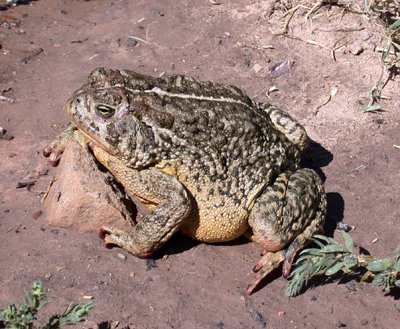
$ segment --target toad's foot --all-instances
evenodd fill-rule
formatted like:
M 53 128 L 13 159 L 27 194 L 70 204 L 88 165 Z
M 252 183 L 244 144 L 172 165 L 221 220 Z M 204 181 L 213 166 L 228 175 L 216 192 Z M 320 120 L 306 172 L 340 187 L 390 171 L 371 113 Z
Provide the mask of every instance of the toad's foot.
M 298 252 L 306 246 L 309 241 L 308 233 L 305 234 L 300 234 L 289 246 L 286 250 L 282 250 L 275 252 L 269 252 L 266 250 L 263 252 L 262 257 L 253 268 L 253 272 L 257 274 L 256 275 L 249 285 L 247 290 L 247 294 L 250 295 L 262 280 L 269 274 L 283 263 L 282 270 L 282 274 L 285 278 L 289 276 L 294 259 Z
M 251 295 L 254 290 L 263 279 L 270 273 L 275 269 L 279 267 L 285 260 L 285 253 L 284 249 L 276 252 L 269 252 L 265 253 L 253 269 L 253 272 L 256 272 L 257 274 L 248 286 L 247 291 L 246 290 L 247 295 Z
M 115 246 L 119 247 L 131 253 L 140 258 L 147 258 L 151 256 L 152 252 L 144 252 L 140 253 L 136 248 L 133 252 L 129 247 L 132 237 L 127 233 L 121 230 L 112 227 L 106 226 L 102 226 L 98 233 L 99 237 L 104 240 L 106 248 L 111 248 Z
M 76 141 L 82 146 L 86 148 L 87 144 L 86 138 L 78 131 L 76 127 L 71 124 L 69 124 L 66 129 L 59 133 L 56 137 L 47 147 L 43 149 L 43 154 L 45 157 L 49 157 L 49 161 L 52 166 L 57 166 L 62 154 L 63 153 L 68 142 L 72 140 Z

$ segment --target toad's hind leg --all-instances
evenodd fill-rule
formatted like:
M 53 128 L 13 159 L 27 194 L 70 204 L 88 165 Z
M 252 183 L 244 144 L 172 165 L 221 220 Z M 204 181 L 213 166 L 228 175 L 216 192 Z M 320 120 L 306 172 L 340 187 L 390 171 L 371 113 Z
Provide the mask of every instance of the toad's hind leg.
M 267 103 L 258 103 L 258 106 L 268 114 L 272 122 L 276 129 L 283 133 L 300 151 L 302 151 L 307 147 L 308 143 L 308 136 L 303 126 L 294 119 L 287 113 Z
M 312 236 L 322 231 L 326 215 L 326 197 L 321 179 L 312 169 L 301 169 L 293 173 L 284 173 L 279 176 L 273 185 L 268 187 L 258 199 L 253 208 L 249 218 L 249 224 L 253 231 L 252 239 L 264 246 L 263 256 L 253 269 L 257 274 L 255 278 L 250 284 L 247 293 L 251 293 L 260 281 L 283 262 L 283 273 L 285 277 L 289 275 L 292 262 L 297 253 L 306 245 Z

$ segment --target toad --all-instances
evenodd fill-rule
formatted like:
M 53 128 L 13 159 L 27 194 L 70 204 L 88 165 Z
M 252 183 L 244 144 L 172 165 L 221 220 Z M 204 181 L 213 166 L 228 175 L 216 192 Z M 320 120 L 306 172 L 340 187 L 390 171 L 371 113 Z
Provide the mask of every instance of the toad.
M 303 248 L 312 236 L 322 231 L 326 215 L 326 197 L 322 181 L 315 171 L 300 167 L 300 154 L 307 147 L 308 137 L 304 128 L 286 113 L 267 103 L 257 103 L 236 87 L 210 82 L 204 82 L 182 75 L 166 76 L 155 78 L 130 71 L 99 68 L 90 73 L 85 84 L 73 94 L 67 103 L 67 113 L 71 124 L 43 152 L 54 161 L 59 158 L 68 140 L 74 139 L 90 149 L 95 157 L 123 186 L 128 194 L 137 198 L 150 210 L 128 233 L 106 225 L 99 230 L 107 246 L 118 246 L 139 257 L 148 257 L 160 248 L 178 231 L 196 240 L 211 243 L 229 241 L 245 235 L 262 246 L 263 255 L 252 271 L 258 272 L 246 291 L 250 294 L 266 275 L 283 263 L 283 275 L 288 277 L 295 254 Z

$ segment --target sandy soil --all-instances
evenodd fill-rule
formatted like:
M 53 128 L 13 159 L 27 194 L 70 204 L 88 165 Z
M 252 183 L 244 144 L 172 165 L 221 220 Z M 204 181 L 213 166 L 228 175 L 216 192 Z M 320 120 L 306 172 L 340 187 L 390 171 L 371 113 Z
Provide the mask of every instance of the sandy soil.
M 89 317 L 91 325 L 114 320 L 134 328 L 396 328 L 400 319 L 399 293 L 387 295 L 370 285 L 357 282 L 321 282 L 298 297 L 289 299 L 284 292 L 286 281 L 278 274 L 249 298 L 245 293 L 250 271 L 259 256 L 260 247 L 245 240 L 219 245 L 199 244 L 181 236 L 175 237 L 162 251 L 155 263 L 138 259 L 117 249 L 107 250 L 95 233 L 84 234 L 48 226 L 40 200 L 56 170 L 49 166 L 41 151 L 67 121 L 63 108 L 66 99 L 83 81 L 88 72 L 99 66 L 130 69 L 150 75 L 181 73 L 204 79 L 237 85 L 258 101 L 266 100 L 266 91 L 273 85 L 279 90 L 270 94 L 270 101 L 288 111 L 305 126 L 313 140 L 320 145 L 311 147 L 310 160 L 312 166 L 319 167 L 326 180 L 329 203 L 328 219 L 332 225 L 341 219 L 357 228 L 352 234 L 357 244 L 379 257 L 394 254 L 399 241 L 400 150 L 393 145 L 400 145 L 398 81 L 389 81 L 383 93 L 392 99 L 381 102 L 386 112 L 366 114 L 359 109 L 358 98 L 366 94 L 381 72 L 380 55 L 373 49 L 382 44 L 380 28 L 357 13 L 342 12 L 341 7 L 323 8 L 313 20 L 305 21 L 304 10 L 297 11 L 290 23 L 289 33 L 305 40 L 313 40 L 329 48 L 344 45 L 336 51 L 334 60 L 328 48 L 274 34 L 279 32 L 284 21 L 281 10 L 272 10 L 274 1 L 222 1 L 218 6 L 206 1 L 127 1 L 39 0 L 1 12 L 20 21 L 22 25 L 9 29 L 0 26 L 0 93 L 15 101 L 0 100 L 0 126 L 9 132 L 0 142 L 0 307 L 10 300 L 19 301 L 35 279 L 42 279 L 54 301 L 44 309 L 44 317 L 72 301 L 84 301 L 83 296 L 93 296 L 94 308 Z M 271 77 L 269 68 L 281 60 L 291 60 L 291 69 L 278 77 Z M 16 188 L 17 183 L 34 180 L 33 186 Z M 338 92 L 328 101 L 332 89 Z

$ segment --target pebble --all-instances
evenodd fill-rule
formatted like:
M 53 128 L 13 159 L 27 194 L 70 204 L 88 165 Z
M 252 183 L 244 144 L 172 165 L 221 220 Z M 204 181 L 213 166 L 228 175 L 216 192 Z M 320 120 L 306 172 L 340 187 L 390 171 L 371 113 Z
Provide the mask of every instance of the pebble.
M 50 230 L 51 233 L 55 235 L 57 235 L 59 233 L 59 229 L 58 228 L 54 228 Z
M 354 55 L 357 56 L 361 54 L 362 52 L 363 54 L 364 49 L 362 45 L 356 44 L 354 44 L 349 47 L 349 51 Z
M 356 292 L 357 290 L 357 289 L 354 282 L 350 282 L 345 285 L 347 291 L 352 292 Z
M 82 297 L 83 299 L 90 300 L 94 298 L 94 296 L 86 295 Z
M 261 314 L 257 311 L 253 309 L 249 309 L 250 314 L 253 319 L 262 327 L 266 327 L 266 322 Z
M 155 259 L 146 259 L 145 261 L 146 267 L 146 271 L 149 271 L 154 268 L 158 268 L 157 267 Z
M 336 327 L 341 328 L 347 327 L 347 325 L 339 320 L 336 324 Z
M 264 67 L 260 66 L 262 65 L 256 64 L 253 66 L 253 70 L 255 73 L 259 73 L 262 69 Z
M 36 220 L 37 219 L 41 216 L 43 212 L 40 210 L 35 211 L 32 215 L 32 218 Z
M 121 253 L 117 253 L 117 257 L 120 259 L 125 261 L 127 257 L 123 254 Z
M 128 37 L 125 43 L 126 47 L 128 48 L 132 48 L 136 46 L 138 42 L 137 40 L 131 37 Z
M 362 324 L 363 326 L 368 324 L 369 323 L 368 320 L 364 319 L 363 318 L 360 322 L 361 326 Z
M 0 128 L 0 139 L 8 140 L 9 141 L 15 138 L 13 137 L 15 136 L 10 135 L 5 128 L 1 127 Z

